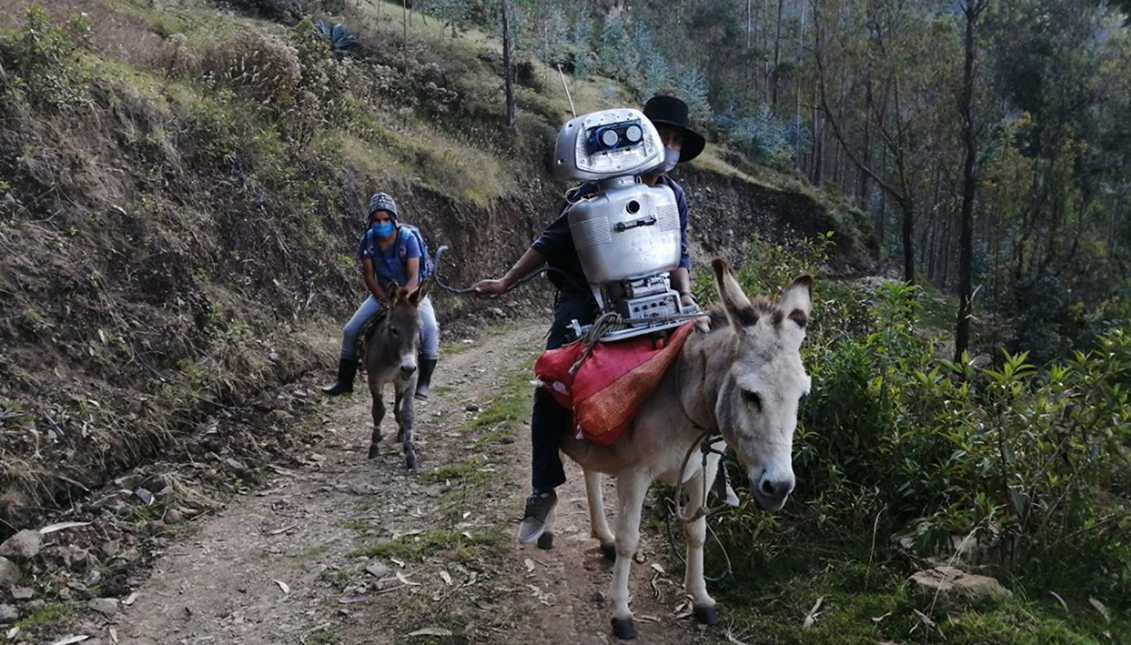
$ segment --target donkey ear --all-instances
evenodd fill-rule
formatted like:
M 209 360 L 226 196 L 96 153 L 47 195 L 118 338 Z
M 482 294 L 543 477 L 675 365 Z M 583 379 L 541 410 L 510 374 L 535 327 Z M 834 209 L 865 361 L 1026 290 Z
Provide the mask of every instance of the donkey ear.
M 389 301 L 390 305 L 396 305 L 402 296 L 402 291 L 396 281 L 392 281 L 386 290 L 386 294 Z
M 807 326 L 812 305 L 812 287 L 815 279 L 808 273 L 795 278 L 785 290 L 778 309 L 789 319 L 795 322 L 799 327 L 803 328 Z
M 714 258 L 711 263 L 715 273 L 716 283 L 727 316 L 733 328 L 740 333 L 746 327 L 754 326 L 758 320 L 758 313 L 742 290 L 725 261 L 720 258 Z
M 432 283 L 432 279 L 425 279 L 408 297 L 409 302 L 414 306 L 418 306 L 421 301 L 425 298 L 430 290 Z

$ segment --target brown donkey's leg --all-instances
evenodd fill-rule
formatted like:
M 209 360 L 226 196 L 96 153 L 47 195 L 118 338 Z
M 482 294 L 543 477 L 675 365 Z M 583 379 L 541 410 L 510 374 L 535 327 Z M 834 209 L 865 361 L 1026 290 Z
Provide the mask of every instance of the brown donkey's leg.
M 370 448 L 369 446 L 368 459 L 375 459 L 379 454 L 379 445 L 381 438 L 380 424 L 385 414 L 385 407 L 382 398 L 381 384 L 377 382 L 375 377 L 371 371 L 368 379 L 372 402 L 372 407 L 373 427 Z
M 413 431 L 414 415 L 414 398 L 411 393 L 415 391 L 415 375 L 412 380 L 402 387 L 398 387 L 396 395 L 397 399 L 394 412 L 399 427 L 398 438 L 402 443 L 406 462 L 406 467 L 412 470 L 417 469 L 417 460 L 415 450 Z

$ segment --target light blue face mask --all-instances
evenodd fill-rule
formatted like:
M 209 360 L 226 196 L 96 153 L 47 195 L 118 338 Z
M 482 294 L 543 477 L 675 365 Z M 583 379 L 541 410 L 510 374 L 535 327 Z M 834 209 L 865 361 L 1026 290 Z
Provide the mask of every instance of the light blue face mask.
M 659 169 L 662 175 L 672 171 L 676 166 L 678 164 L 681 153 L 681 151 L 666 147 L 664 149 L 664 160 Z
M 375 235 L 381 238 L 386 238 L 390 236 L 395 229 L 393 222 L 389 221 L 374 223 L 370 225 L 369 230 Z

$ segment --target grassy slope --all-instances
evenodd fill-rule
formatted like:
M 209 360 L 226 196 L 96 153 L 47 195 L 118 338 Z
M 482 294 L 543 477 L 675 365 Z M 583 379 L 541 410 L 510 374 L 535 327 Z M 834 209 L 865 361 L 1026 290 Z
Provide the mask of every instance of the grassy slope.
M 7 412 L 0 447 L 0 534 L 36 522 L 36 514 L 157 456 L 232 454 L 250 457 L 272 450 L 251 418 L 247 434 L 205 439 L 203 429 L 274 387 L 334 362 L 337 328 L 359 295 L 351 250 L 366 195 L 378 186 L 396 193 L 433 240 L 457 247 L 454 281 L 496 272 L 512 260 L 555 210 L 560 187 L 547 175 L 547 150 L 569 109 L 556 72 L 536 63 L 529 87 L 519 86 L 517 133 L 504 133 L 497 42 L 476 31 L 452 37 L 437 21 L 411 17 L 408 75 L 398 69 L 401 26 L 389 4 L 362 2 L 338 17 L 358 33 L 365 70 L 350 62 L 348 117 L 318 124 L 308 142 L 296 144 L 288 125 L 243 86 L 224 82 L 216 62 L 255 32 L 281 43 L 291 37 L 289 27 L 224 11 L 206 0 L 182 0 L 157 6 L 137 0 L 59 0 L 48 7 L 58 25 L 69 12 L 85 12 L 93 24 L 91 44 L 71 61 L 79 104 L 59 111 L 12 104 L 0 116 L 0 192 L 11 197 L 1 206 L 0 303 L 7 314 L 0 322 L 0 410 Z M 596 78 L 569 82 L 579 112 L 631 102 L 615 83 Z M 757 182 L 707 155 L 699 178 L 718 172 L 740 178 L 740 190 L 776 193 L 769 180 Z M 18 28 L 28 1 L 16 0 L 0 19 L 5 32 Z M 826 211 L 817 192 L 802 200 L 818 212 Z M 440 308 L 453 313 L 468 305 L 449 301 Z

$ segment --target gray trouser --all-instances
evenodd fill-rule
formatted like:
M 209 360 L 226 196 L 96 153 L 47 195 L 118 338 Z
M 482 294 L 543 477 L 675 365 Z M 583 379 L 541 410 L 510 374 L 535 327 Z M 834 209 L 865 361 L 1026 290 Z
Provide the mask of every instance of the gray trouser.
M 371 294 L 359 307 L 343 328 L 343 339 L 340 354 L 341 358 L 355 360 L 359 358 L 355 348 L 358 337 L 366 321 L 380 311 L 381 303 Z M 420 355 L 428 359 L 439 359 L 439 330 L 430 296 L 425 298 L 419 303 L 419 311 L 421 322 L 421 340 Z

